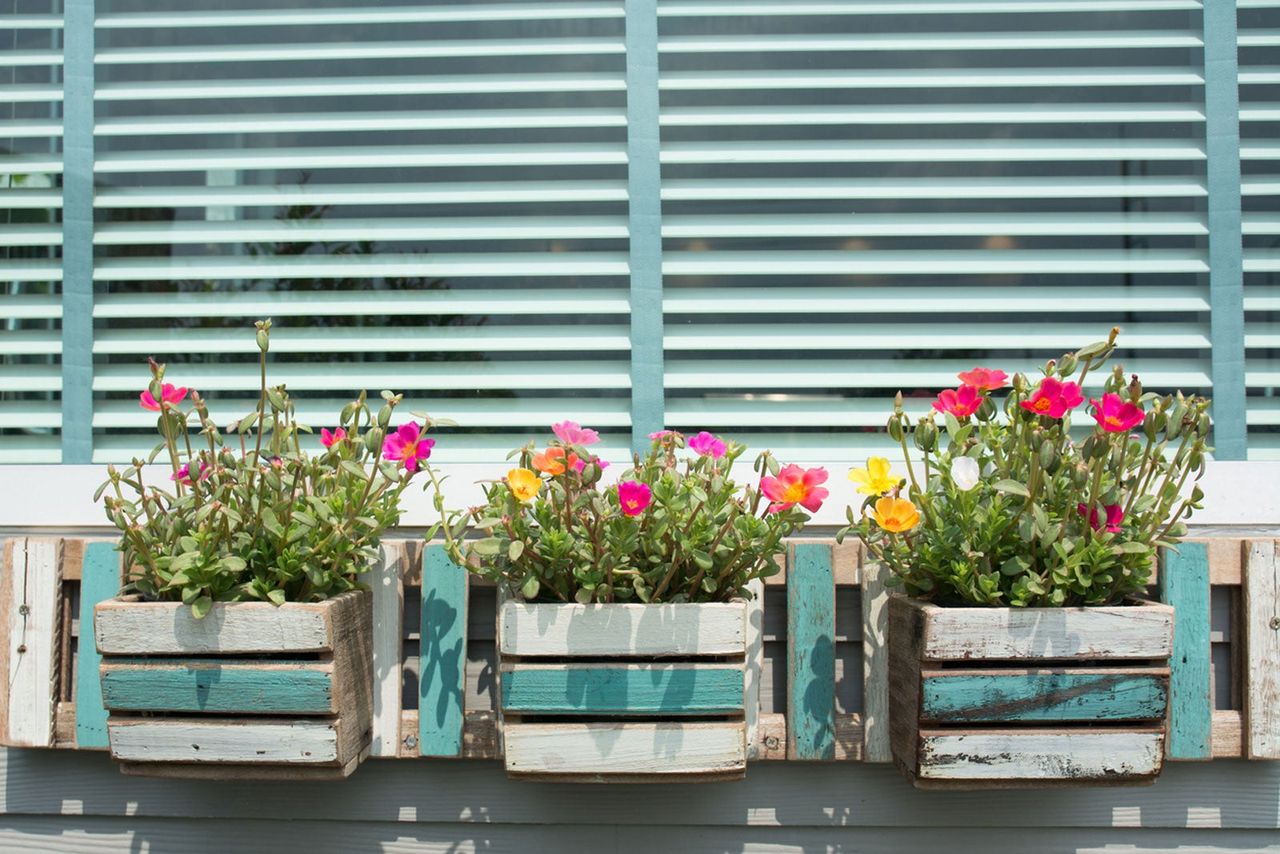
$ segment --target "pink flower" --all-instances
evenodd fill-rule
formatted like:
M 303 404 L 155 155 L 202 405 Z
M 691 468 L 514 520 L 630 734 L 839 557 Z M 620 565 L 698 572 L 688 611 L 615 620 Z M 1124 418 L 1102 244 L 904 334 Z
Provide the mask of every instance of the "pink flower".
M 1073 382 L 1062 382 L 1052 377 L 1044 377 L 1029 400 L 1021 401 L 1020 406 L 1025 410 L 1056 419 L 1061 417 L 1084 401 L 1079 386 Z
M 618 485 L 618 495 L 620 507 L 624 515 L 633 517 L 641 514 L 651 504 L 652 496 L 650 487 L 646 484 L 633 481 L 621 481 Z
M 169 383 L 163 383 L 162 388 L 162 402 L 157 402 L 149 389 L 142 391 L 139 397 L 141 408 L 153 411 L 160 411 L 163 404 L 175 405 L 184 400 L 188 393 L 189 389 L 185 387 L 177 387 Z
M 1089 400 L 1094 407 L 1093 417 L 1106 432 L 1127 432 L 1144 422 L 1144 413 L 1141 407 L 1131 402 L 1123 400 L 1117 393 L 1105 393 L 1101 400 Z
M 575 472 L 580 474 L 585 468 L 588 461 L 580 459 L 574 456 L 571 466 Z M 589 461 L 597 464 L 602 472 L 609 466 L 609 463 L 599 458 L 595 458 Z
M 970 371 L 962 372 L 957 375 L 964 386 L 973 388 L 979 391 L 992 391 L 1004 387 L 1008 382 L 1008 375 L 1003 370 L 976 367 Z
M 777 477 L 766 476 L 761 478 L 760 485 L 763 494 L 773 502 L 766 510 L 771 513 L 785 511 L 797 503 L 810 512 L 816 512 L 829 494 L 828 490 L 819 486 L 828 479 L 828 472 L 820 467 L 805 470 L 794 463 L 782 468 Z
M 658 430 L 647 435 L 650 440 L 660 440 L 672 435 L 673 431 L 669 430 Z
M 552 431 L 563 443 L 573 445 L 590 445 L 599 441 L 599 435 L 597 431 L 591 429 L 583 428 L 576 422 L 566 420 L 552 426 Z
M 1121 529 L 1121 524 L 1125 516 L 1123 509 L 1119 504 L 1105 506 L 1106 519 L 1105 524 L 1107 532 L 1118 533 Z M 1102 525 L 1097 507 L 1088 508 L 1083 502 L 1077 505 L 1078 513 L 1088 518 L 1089 523 L 1094 530 L 1098 530 Z
M 421 436 L 421 427 L 414 421 L 401 426 L 384 440 L 383 451 L 383 459 L 403 461 L 404 467 L 408 472 L 416 472 L 420 461 L 427 460 L 435 443 L 434 440 Z
M 725 455 L 727 447 L 725 442 L 707 431 L 702 431 L 689 439 L 687 444 L 689 448 L 702 455 L 718 459 Z
M 332 432 L 325 428 L 321 428 L 320 441 L 325 448 L 329 448 L 333 445 L 346 440 L 347 434 L 345 428 L 339 427 Z
M 179 482 L 188 485 L 193 483 L 190 471 L 190 464 L 188 463 L 181 466 L 176 473 L 170 475 L 170 480 Z M 198 479 L 202 482 L 208 479 L 212 473 L 212 467 L 204 462 L 200 460 L 198 470 Z
M 945 390 L 940 393 L 932 405 L 935 410 L 942 413 L 949 413 L 959 418 L 967 417 L 974 414 L 982 402 L 982 396 L 975 387 L 964 385 L 955 390 Z

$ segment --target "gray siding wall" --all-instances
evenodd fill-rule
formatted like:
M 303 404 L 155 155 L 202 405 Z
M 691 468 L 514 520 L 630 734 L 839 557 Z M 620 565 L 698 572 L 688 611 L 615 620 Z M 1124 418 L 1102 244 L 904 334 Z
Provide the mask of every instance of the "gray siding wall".
M 711 785 L 593 786 L 510 782 L 497 762 L 384 760 L 368 762 L 347 782 L 320 784 L 201 783 L 120 776 L 104 753 L 0 749 L 0 852 L 289 852 L 626 852 L 725 852 L 827 852 L 989 854 L 996 852 L 1174 852 L 1178 854 L 1280 852 L 1280 763 L 1232 761 L 1172 765 L 1154 787 L 929 794 L 911 789 L 892 768 L 854 764 L 754 763 L 745 782 Z

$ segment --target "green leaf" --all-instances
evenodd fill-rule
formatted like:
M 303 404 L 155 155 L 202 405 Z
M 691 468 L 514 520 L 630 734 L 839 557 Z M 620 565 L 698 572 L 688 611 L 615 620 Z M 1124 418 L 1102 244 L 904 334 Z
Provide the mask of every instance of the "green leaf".
M 512 540 L 508 547 L 508 557 L 512 562 L 519 560 L 524 551 L 525 545 L 524 540 Z
M 274 589 L 267 592 L 267 598 L 278 607 L 286 603 L 286 596 L 284 591 L 279 589 Z
M 1003 479 L 994 483 L 993 487 L 996 491 L 1025 497 L 1029 497 L 1030 493 L 1026 486 L 1020 482 L 1010 479 Z
M 501 543 L 497 538 L 491 537 L 475 541 L 472 545 L 472 549 L 476 554 L 484 556 L 493 556 L 498 555 L 501 548 Z
M 538 595 L 540 588 L 540 584 L 539 579 L 535 576 L 530 576 L 521 587 L 521 594 L 524 599 L 531 601 Z
M 202 619 L 208 614 L 212 607 L 213 601 L 208 595 L 198 597 L 192 605 L 192 615 L 197 619 Z

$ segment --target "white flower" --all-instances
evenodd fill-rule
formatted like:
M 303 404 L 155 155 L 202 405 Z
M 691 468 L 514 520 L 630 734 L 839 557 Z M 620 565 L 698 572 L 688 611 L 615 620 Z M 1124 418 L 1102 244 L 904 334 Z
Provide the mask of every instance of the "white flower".
M 971 457 L 963 456 L 953 459 L 950 471 L 952 481 L 961 491 L 969 491 L 976 486 L 980 478 L 980 469 L 977 461 Z

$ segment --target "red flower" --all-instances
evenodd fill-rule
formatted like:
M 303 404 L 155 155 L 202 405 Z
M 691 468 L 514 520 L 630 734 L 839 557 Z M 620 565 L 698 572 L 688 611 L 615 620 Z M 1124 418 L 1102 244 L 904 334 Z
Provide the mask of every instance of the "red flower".
M 1144 422 L 1144 413 L 1140 406 L 1122 399 L 1117 393 L 1105 393 L 1101 400 L 1089 400 L 1094 407 L 1093 417 L 1106 432 L 1127 432 Z
M 329 448 L 333 445 L 346 440 L 347 434 L 344 428 L 338 427 L 332 433 L 326 428 L 322 428 L 320 434 L 320 442 L 325 448 Z
M 1117 504 L 1105 506 L 1106 519 L 1105 524 L 1107 532 L 1118 533 L 1121 529 L 1121 524 L 1125 515 L 1122 507 Z M 1087 508 L 1085 504 L 1079 503 L 1077 509 L 1080 514 L 1087 517 L 1092 528 L 1097 531 L 1102 525 L 1097 507 Z
M 828 479 L 828 472 L 820 467 L 805 470 L 794 463 L 781 469 L 777 477 L 766 476 L 761 478 L 760 485 L 762 492 L 772 502 L 767 509 L 769 513 L 784 511 L 798 503 L 811 513 L 816 512 L 829 494 L 828 490 L 819 486 Z
M 163 383 L 162 388 L 161 402 L 157 402 L 149 389 L 142 392 L 139 397 L 141 408 L 153 411 L 160 411 L 163 405 L 175 405 L 181 402 L 187 396 L 189 389 L 185 387 L 177 387 L 170 383 Z
M 1079 385 L 1073 382 L 1062 382 L 1052 377 L 1045 377 L 1029 400 L 1025 400 L 1020 403 L 1022 409 L 1052 418 L 1060 418 L 1084 401 Z
M 957 375 L 963 385 L 981 391 L 991 391 L 999 389 L 1008 384 L 1008 376 L 1003 370 L 976 367 L 970 371 L 962 372 Z
M 933 404 L 935 410 L 942 413 L 949 413 L 959 418 L 967 417 L 973 415 L 982 403 L 982 396 L 976 388 L 967 384 L 955 390 L 948 389 L 941 392 Z

